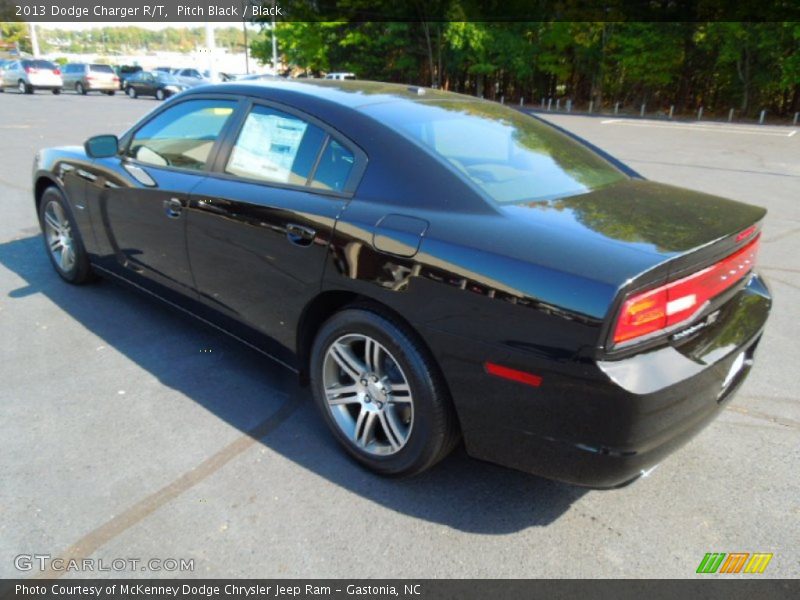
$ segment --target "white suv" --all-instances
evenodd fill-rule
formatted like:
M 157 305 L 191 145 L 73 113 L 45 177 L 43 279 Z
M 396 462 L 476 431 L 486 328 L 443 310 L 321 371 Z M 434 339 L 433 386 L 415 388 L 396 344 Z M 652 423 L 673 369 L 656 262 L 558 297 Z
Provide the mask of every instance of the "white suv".
M 63 82 L 59 68 L 56 64 L 49 61 L 37 59 L 21 59 L 4 66 L 2 81 L 0 81 L 0 88 L 16 87 L 20 93 L 30 94 L 39 89 L 49 89 L 54 94 L 60 94 L 63 86 Z

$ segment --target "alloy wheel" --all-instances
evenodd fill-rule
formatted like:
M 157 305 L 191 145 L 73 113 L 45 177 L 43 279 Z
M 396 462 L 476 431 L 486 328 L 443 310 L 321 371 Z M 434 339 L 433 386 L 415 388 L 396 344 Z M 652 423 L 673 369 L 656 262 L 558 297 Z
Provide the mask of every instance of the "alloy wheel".
M 357 449 L 375 456 L 387 456 L 399 452 L 408 442 L 414 422 L 414 402 L 409 382 L 398 362 L 385 347 L 371 337 L 360 334 L 347 334 L 338 338 L 329 346 L 324 359 L 322 380 L 327 407 L 340 430 Z
M 44 226 L 48 247 L 55 263 L 62 272 L 67 273 L 71 271 L 75 265 L 76 256 L 74 239 L 70 223 L 65 214 L 62 206 L 57 201 L 50 201 L 45 208 L 44 217 Z
M 18 84 L 18 89 L 21 94 L 23 94 L 27 93 L 27 86 L 24 81 L 20 80 Z
M 156 99 L 160 101 L 163 101 L 165 97 L 164 92 L 163 90 L 159 89 L 156 92 Z

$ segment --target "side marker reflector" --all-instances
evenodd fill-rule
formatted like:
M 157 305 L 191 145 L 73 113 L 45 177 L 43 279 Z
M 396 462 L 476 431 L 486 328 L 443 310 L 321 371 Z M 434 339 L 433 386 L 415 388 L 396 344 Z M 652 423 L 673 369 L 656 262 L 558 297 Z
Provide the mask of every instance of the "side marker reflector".
M 484 365 L 486 372 L 491 375 L 514 381 L 535 387 L 539 387 L 542 382 L 542 377 L 533 374 L 503 366 L 495 363 L 487 362 Z

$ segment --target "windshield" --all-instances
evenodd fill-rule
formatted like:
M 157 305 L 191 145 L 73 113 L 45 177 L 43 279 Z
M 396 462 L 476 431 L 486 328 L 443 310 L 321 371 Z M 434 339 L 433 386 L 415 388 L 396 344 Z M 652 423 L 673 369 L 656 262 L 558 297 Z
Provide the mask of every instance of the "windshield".
M 503 105 L 469 100 L 433 100 L 412 103 L 401 110 L 392 102 L 366 106 L 362 110 L 410 138 L 449 163 L 496 202 L 511 203 L 553 199 L 575 195 L 626 179 L 626 175 L 590 149 L 536 119 Z

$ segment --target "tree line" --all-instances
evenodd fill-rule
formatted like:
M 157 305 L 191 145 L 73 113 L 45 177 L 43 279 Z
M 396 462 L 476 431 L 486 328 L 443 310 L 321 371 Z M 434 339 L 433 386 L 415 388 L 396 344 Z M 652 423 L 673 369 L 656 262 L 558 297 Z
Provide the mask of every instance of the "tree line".
M 731 108 L 751 117 L 763 109 L 781 116 L 800 110 L 800 22 L 469 22 L 456 20 L 439 22 L 279 22 L 276 29 L 280 54 L 285 62 L 315 76 L 332 71 L 353 71 L 359 78 L 433 86 L 496 100 L 538 102 L 543 98 L 570 100 L 576 105 L 611 106 L 648 106 L 648 113 L 675 105 L 676 112 L 696 111 L 701 105 L 707 113 L 726 113 Z M 251 44 L 253 55 L 268 63 L 271 59 L 272 48 L 269 30 Z

